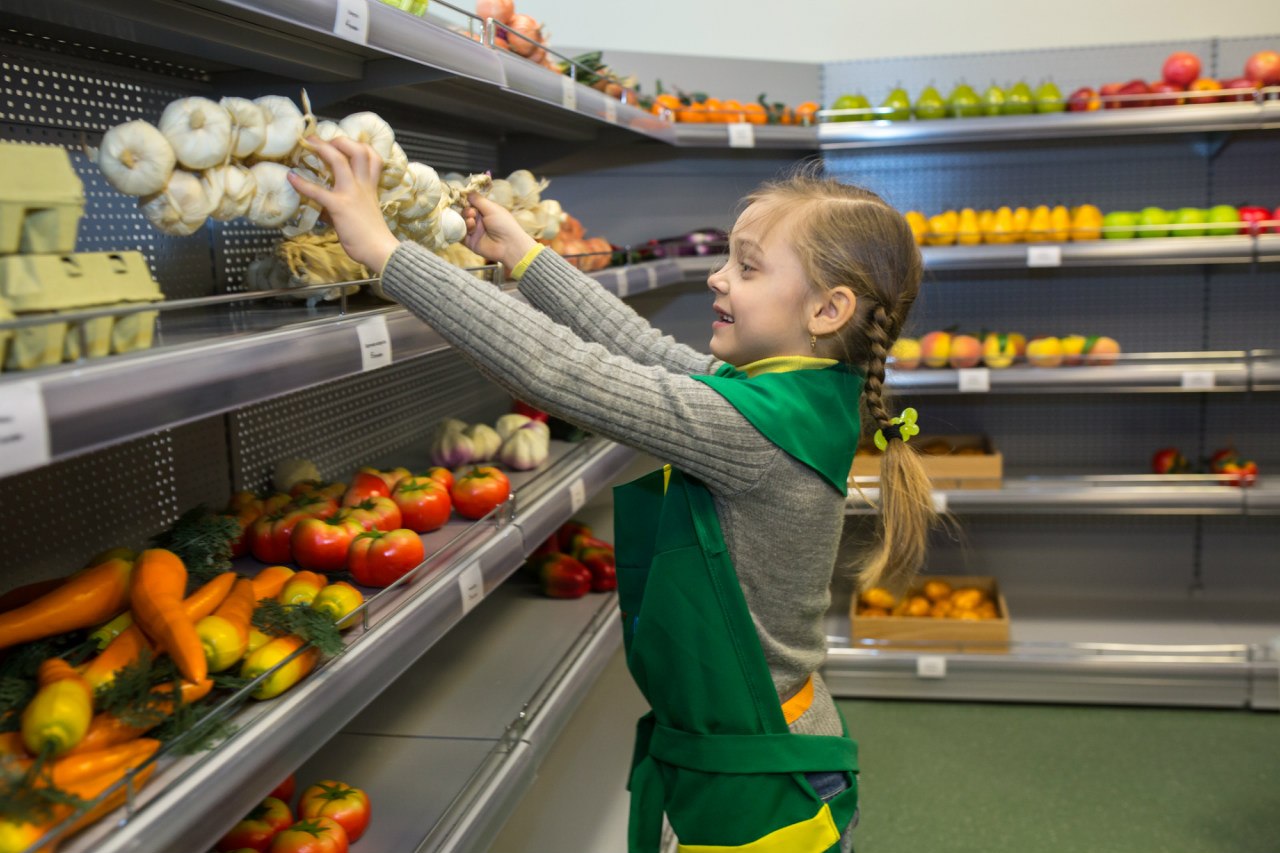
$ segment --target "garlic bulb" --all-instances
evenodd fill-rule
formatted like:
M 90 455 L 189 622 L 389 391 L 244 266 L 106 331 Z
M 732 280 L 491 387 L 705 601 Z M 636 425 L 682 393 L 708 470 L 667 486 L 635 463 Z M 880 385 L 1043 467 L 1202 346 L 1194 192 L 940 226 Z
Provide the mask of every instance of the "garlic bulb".
M 439 232 L 441 240 L 446 244 L 461 242 L 465 237 L 467 232 L 465 220 L 460 213 L 450 207 L 443 210 L 439 217 Z
M 533 421 L 533 419 L 525 415 L 516 413 L 509 413 L 499 417 L 495 423 L 495 430 L 504 442 L 514 433 L 525 425 Z
M 542 223 L 534 210 L 528 209 L 519 209 L 513 212 L 513 216 L 524 232 L 535 239 L 540 236 Z
M 287 179 L 289 168 L 280 163 L 270 162 L 261 162 L 254 165 L 250 170 L 256 182 L 256 186 L 249 213 L 249 219 L 253 224 L 264 227 L 275 228 L 285 224 L 297 213 L 301 201 L 299 196 Z
M 466 185 L 466 177 L 460 173 L 456 172 L 449 172 L 442 176 L 441 180 L 446 184 L 455 189 L 460 189 Z
M 278 461 L 274 467 L 272 482 L 273 487 L 279 492 L 288 492 L 298 483 L 305 480 L 324 481 L 318 469 L 313 461 L 303 458 L 286 458 Z
M 203 225 L 216 203 L 210 201 L 206 184 L 193 174 L 182 170 L 175 170 L 162 191 L 139 199 L 139 207 L 153 226 L 167 234 L 185 236 L 192 234 Z
M 407 166 L 406 177 L 409 181 L 409 197 L 401 207 L 399 214 L 402 219 L 411 220 L 426 216 L 434 212 L 442 196 L 443 188 L 435 170 L 426 164 L 411 162 Z
M 259 159 L 278 161 L 286 159 L 298 145 L 299 137 L 305 126 L 305 118 L 299 109 L 289 98 L 281 96 L 261 96 L 254 101 L 263 112 L 266 120 L 266 138 L 256 154 Z
M 554 205 L 557 210 L 560 204 L 550 200 L 545 200 L 532 210 L 538 218 L 539 224 L 539 239 L 552 240 L 558 235 L 560 228 L 560 216 L 552 212 L 548 205 Z
M 503 442 L 497 454 L 498 461 L 508 468 L 521 471 L 535 469 L 544 463 L 549 455 L 549 440 L 537 431 L 531 429 L 527 426 L 518 430 Z
M 395 143 L 394 132 L 388 123 L 373 112 L 364 111 L 347 116 L 340 123 L 340 129 L 350 137 L 357 141 L 370 145 L 386 164 L 393 156 L 393 147 Z
M 493 179 L 488 195 L 489 200 L 508 210 L 512 209 L 514 205 L 514 193 L 511 185 L 509 181 L 502 179 Z
M 237 97 L 223 97 L 219 103 L 230 116 L 232 125 L 230 153 L 233 158 L 245 159 L 255 154 L 262 146 L 266 139 L 267 118 L 261 107 L 251 100 Z
M 150 195 L 163 189 L 173 173 L 177 158 L 172 147 L 162 133 L 147 121 L 135 120 L 111 128 L 104 135 L 100 146 L 96 153 L 95 161 L 107 181 L 119 192 L 134 196 Z
M 484 423 L 477 423 L 466 428 L 463 432 L 471 441 L 473 447 L 472 462 L 481 462 L 488 461 L 494 458 L 503 442 L 501 438 L 493 428 Z
M 380 181 L 380 187 L 385 190 L 394 189 L 400 184 L 409 164 L 408 158 L 399 143 L 392 142 L 390 156 L 384 159 L 382 175 Z
M 324 178 L 323 183 L 328 183 L 328 168 L 320 157 L 310 148 L 310 144 L 304 140 L 299 140 L 298 147 L 292 152 L 291 163 L 296 166 L 303 167 L 311 172 Z M 327 143 L 347 136 L 336 122 L 326 120 L 318 123 L 312 135 Z
M 474 459 L 474 443 L 465 433 L 466 423 L 452 419 L 448 419 L 438 426 L 429 442 L 428 455 L 431 464 L 450 468 L 468 464 Z
M 511 185 L 515 197 L 513 209 L 529 209 L 537 205 L 540 201 L 540 192 L 549 186 L 549 181 L 536 179 L 532 173 L 527 170 L 519 170 L 509 175 L 507 179 Z
M 398 220 L 399 230 L 409 239 L 414 242 L 425 243 L 432 235 L 439 234 L 438 219 L 418 219 L 416 220 Z
M 256 187 L 256 180 L 249 169 L 239 164 L 231 163 L 205 171 L 204 176 L 206 190 L 211 196 L 216 192 L 218 199 L 210 215 L 216 220 L 227 221 L 246 215 L 249 211 Z
M 223 107 L 211 100 L 201 97 L 188 97 L 170 103 L 165 109 L 160 119 L 159 128 L 174 149 L 178 162 L 190 169 L 199 171 L 225 162 L 229 157 L 231 145 L 231 116 Z

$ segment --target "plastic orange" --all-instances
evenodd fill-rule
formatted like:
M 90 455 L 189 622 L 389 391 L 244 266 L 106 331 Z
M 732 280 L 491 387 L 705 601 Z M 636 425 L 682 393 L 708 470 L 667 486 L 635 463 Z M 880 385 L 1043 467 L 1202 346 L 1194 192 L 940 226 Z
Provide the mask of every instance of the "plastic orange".
M 707 111 L 705 105 L 701 103 L 696 103 L 680 110 L 677 114 L 677 121 L 688 123 L 705 123 L 707 120 Z
M 730 123 L 735 122 L 739 122 L 745 120 L 742 114 L 743 108 L 741 103 L 732 99 L 721 101 L 721 112 L 722 116 L 721 121 Z
M 806 125 L 814 123 L 816 119 L 816 114 L 821 106 L 815 102 L 810 101 L 806 101 L 795 107 L 793 111 L 796 124 Z
M 750 103 L 743 107 L 744 120 L 751 124 L 758 124 L 762 125 L 768 123 L 768 114 L 763 105 L 756 103 Z

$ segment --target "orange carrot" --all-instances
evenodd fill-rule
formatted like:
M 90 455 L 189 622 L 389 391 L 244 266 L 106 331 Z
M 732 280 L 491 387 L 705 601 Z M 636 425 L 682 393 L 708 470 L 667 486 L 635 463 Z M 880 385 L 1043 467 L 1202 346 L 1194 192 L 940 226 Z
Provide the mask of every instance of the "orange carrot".
M 129 604 L 130 582 L 135 564 L 123 559 L 113 559 L 73 575 L 66 583 L 31 603 L 0 615 L 0 649 L 73 630 L 90 627 L 112 618 Z
M 37 581 L 9 590 L 0 596 L 0 612 L 5 612 L 29 604 L 66 583 L 69 578 L 62 577 Z
M 196 627 L 210 671 L 217 672 L 227 669 L 243 657 L 248 643 L 251 618 L 257 603 L 253 582 L 245 577 L 237 580 L 231 592 L 214 613 L 199 620 Z
M 114 715 L 106 713 L 98 713 L 93 719 L 83 739 L 78 746 L 68 752 L 67 756 L 96 751 L 135 739 L 149 731 L 154 726 L 133 726 L 124 722 Z M 211 691 L 213 684 L 211 678 L 199 683 L 181 682 L 179 691 L 182 704 L 190 704 L 203 698 Z M 155 707 L 157 711 L 167 716 L 172 713 L 173 707 L 172 702 L 160 702 Z M 151 692 L 156 695 L 172 694 L 172 685 L 164 684 L 153 688 Z
M 267 598 L 276 598 L 290 577 L 294 574 L 294 570 L 286 566 L 269 566 L 261 571 L 253 580 L 255 601 Z
M 183 594 L 188 573 L 178 556 L 164 549 L 149 549 L 140 555 L 136 565 L 134 583 L 130 600 L 137 624 L 159 648 L 169 654 L 186 680 L 199 683 L 207 677 L 207 664 L 200 640 L 195 631 L 194 623 L 183 606 Z
M 190 618 L 194 621 L 212 613 L 226 598 L 232 589 L 238 577 L 232 570 L 218 575 L 199 588 L 183 601 L 183 606 Z
M 0 733 L 0 757 L 23 757 L 27 755 L 27 751 L 20 732 L 16 731 Z

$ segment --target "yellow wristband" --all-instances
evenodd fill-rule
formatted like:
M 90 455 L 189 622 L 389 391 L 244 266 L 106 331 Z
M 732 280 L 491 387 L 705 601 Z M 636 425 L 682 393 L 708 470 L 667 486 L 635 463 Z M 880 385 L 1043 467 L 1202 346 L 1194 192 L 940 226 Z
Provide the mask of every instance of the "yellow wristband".
M 517 280 L 521 278 L 529 266 L 546 247 L 541 244 L 537 244 L 528 251 L 517 265 L 510 271 L 510 278 Z

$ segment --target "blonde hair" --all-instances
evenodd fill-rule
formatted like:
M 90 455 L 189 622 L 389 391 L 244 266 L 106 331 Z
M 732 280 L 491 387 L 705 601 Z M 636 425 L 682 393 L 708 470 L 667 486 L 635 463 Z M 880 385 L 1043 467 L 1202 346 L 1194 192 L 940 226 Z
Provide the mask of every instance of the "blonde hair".
M 765 228 L 785 217 L 789 222 L 791 243 L 812 286 L 824 292 L 843 285 L 853 290 L 858 300 L 852 318 L 834 337 L 850 363 L 866 368 L 862 400 L 877 429 L 889 426 L 892 416 L 885 402 L 885 366 L 890 350 L 899 335 L 919 291 L 924 263 L 905 218 L 873 192 L 823 176 L 819 167 L 809 166 L 787 177 L 763 185 L 745 199 L 745 204 L 761 204 Z M 900 591 L 907 586 L 924 561 L 929 530 L 938 519 L 932 503 L 931 486 L 915 450 L 899 440 L 890 440 L 881 461 L 878 542 L 857 573 L 860 589 L 882 586 Z

